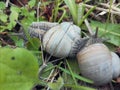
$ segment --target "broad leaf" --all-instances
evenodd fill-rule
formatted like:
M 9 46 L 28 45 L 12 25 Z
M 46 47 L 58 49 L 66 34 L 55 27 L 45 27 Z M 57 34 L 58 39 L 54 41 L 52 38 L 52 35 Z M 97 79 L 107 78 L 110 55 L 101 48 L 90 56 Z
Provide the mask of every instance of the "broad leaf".
M 10 10 L 12 11 L 16 11 L 17 13 L 21 12 L 21 9 L 19 7 L 15 6 L 11 6 Z
M 0 2 L 0 9 L 3 9 L 1 10 L 5 9 L 5 3 L 4 2 Z
M 37 38 L 32 38 L 28 41 L 30 42 L 27 42 L 27 48 L 30 50 L 38 50 L 40 46 L 40 40 Z
M 11 6 L 13 7 L 10 8 L 11 12 L 11 13 L 9 17 L 10 22 L 8 26 L 7 27 L 10 31 L 16 24 L 17 19 L 18 21 L 18 16 L 20 11 L 21 10 L 16 7 Z
M 0 20 L 3 22 L 7 22 L 7 20 L 8 16 L 6 14 L 2 13 L 0 13 Z
M 57 81 L 54 83 L 50 83 L 52 82 L 48 83 L 48 86 L 53 90 L 60 90 L 63 86 L 64 85 L 63 78 L 61 77 L 59 77 Z
M 16 46 L 19 47 L 24 47 L 24 43 L 25 43 L 23 39 L 17 36 L 14 36 L 14 32 L 13 35 L 10 36 L 10 38 L 14 41 Z
M 30 0 L 28 3 L 28 4 L 30 7 L 31 9 L 34 5 L 35 7 L 36 0 Z
M 27 49 L 18 48 L 14 49 L 6 48 L 0 48 L 0 89 L 3 90 L 28 90 L 32 89 L 33 86 L 38 83 L 38 63 L 37 58 L 35 58 L 31 52 L 26 50 Z
M 99 33 L 98 33 L 101 37 L 101 35 L 105 38 L 109 39 L 111 40 L 106 41 L 113 44 L 117 46 L 120 46 L 120 25 L 118 24 L 114 24 L 108 23 L 108 24 L 95 21 L 91 21 L 91 25 L 94 31 L 95 30 L 97 26 L 99 29 Z M 107 24 L 107 29 L 105 29 L 106 27 Z

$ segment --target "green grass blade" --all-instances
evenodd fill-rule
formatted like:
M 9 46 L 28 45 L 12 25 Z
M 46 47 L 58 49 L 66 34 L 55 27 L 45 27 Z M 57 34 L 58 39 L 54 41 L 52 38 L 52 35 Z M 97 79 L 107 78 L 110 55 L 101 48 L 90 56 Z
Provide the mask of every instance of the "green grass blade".
M 58 23 L 60 23 L 64 17 L 66 13 L 66 10 L 62 8 L 60 8 L 58 9 L 63 11 L 63 13 L 59 20 L 58 19 Z
M 79 23 L 82 18 L 84 14 L 85 9 L 85 5 L 84 4 L 80 4 L 79 6 L 78 4 L 78 11 L 77 15 L 78 13 L 77 18 L 78 16 L 77 22 L 78 27 L 79 25 Z
M 64 1 L 68 7 L 72 16 L 74 23 L 77 24 L 77 18 L 78 20 L 77 13 L 77 9 L 78 9 L 76 4 L 75 1 L 76 0 L 64 0 Z
M 97 90 L 95 89 L 87 87 L 83 86 L 78 85 L 80 86 L 76 85 L 66 84 L 63 85 L 66 87 L 73 88 L 75 90 Z
M 80 27 L 83 22 L 90 14 L 96 7 L 95 5 L 94 7 L 89 10 L 83 17 L 80 21 L 78 25 L 79 25 Z
M 93 81 L 83 77 L 75 73 L 73 73 L 74 77 L 85 82 L 90 83 L 91 83 L 92 85 Z M 70 75 L 72 74 L 69 72 L 70 71 L 61 67 L 57 67 L 60 69 L 64 72 Z
M 67 65 L 70 72 L 74 81 L 75 85 L 77 85 L 77 82 L 74 75 L 70 66 L 67 60 L 66 61 Z

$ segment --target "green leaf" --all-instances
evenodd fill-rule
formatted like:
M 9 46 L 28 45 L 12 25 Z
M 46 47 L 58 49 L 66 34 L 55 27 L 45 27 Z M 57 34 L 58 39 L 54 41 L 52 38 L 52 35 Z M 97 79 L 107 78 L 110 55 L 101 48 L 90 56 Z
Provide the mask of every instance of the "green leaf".
M 33 17 L 35 15 L 36 11 L 32 11 L 28 14 Z
M 24 7 L 21 7 L 21 15 L 28 16 L 29 14 L 28 9 Z
M 23 26 L 25 29 L 26 31 L 30 25 L 32 22 L 33 21 L 27 18 L 25 18 L 21 20 L 21 22 Z
M 5 3 L 4 2 L 0 2 L 0 8 L 1 10 L 5 9 Z
M 19 47 L 24 47 L 24 42 L 25 44 L 24 40 L 17 36 L 13 36 L 15 35 L 11 36 L 13 35 L 10 36 L 12 40 L 14 40 L 16 46 Z M 14 34 L 14 33 L 13 32 L 13 34 Z
M 7 20 L 8 16 L 6 14 L 2 13 L 0 13 L 0 20 L 3 22 L 7 22 Z
M 30 25 L 32 22 L 36 21 L 36 19 L 34 15 L 35 14 L 34 11 L 31 13 L 29 11 L 29 15 L 21 20 L 21 22 L 25 29 L 26 28 L 27 29 Z
M 30 41 L 27 43 L 27 49 L 29 49 L 29 50 L 38 50 L 40 46 L 40 40 L 38 38 L 31 38 Z M 31 42 L 33 42 L 31 43 Z M 32 44 L 32 43 L 34 43 Z M 33 45 L 34 44 L 34 45 Z
M 10 10 L 12 11 L 10 12 L 14 11 L 18 13 L 22 11 L 21 10 L 20 8 L 15 6 L 11 6 Z
M 27 17 L 31 17 L 29 16 L 34 17 L 35 17 L 35 15 L 36 11 L 32 10 L 34 11 L 29 11 L 27 8 L 23 7 L 21 9 L 21 15 L 23 15 Z
M 101 36 L 102 36 L 107 39 L 111 39 L 106 42 L 108 42 L 114 44 L 112 45 L 120 46 L 120 25 L 119 24 L 115 24 L 109 23 L 108 24 L 99 22 L 97 21 L 91 21 L 91 26 L 93 29 L 94 30 L 95 30 L 97 26 L 99 29 L 98 35 L 99 34 Z M 105 31 L 106 26 L 107 24 L 107 28 Z
M 93 6 L 81 19 L 78 24 L 80 27 L 83 22 L 90 14 L 96 7 L 97 6 Z
M 6 27 L 4 28 L 10 30 L 16 25 L 13 25 L 13 21 L 12 23 L 8 23 Z M 14 21 L 14 23 L 15 23 L 15 22 Z
M 10 17 L 9 15 L 10 22 L 8 26 L 9 31 L 10 30 L 16 25 L 16 21 L 18 20 L 18 16 L 20 11 L 21 10 L 16 7 L 12 7 L 10 8 L 11 12 Z
M 0 28 L 0 32 L 4 31 L 6 28 L 6 26 L 2 26 L 1 24 Z
M 54 83 L 50 83 L 52 82 L 48 83 L 48 87 L 53 90 L 60 90 L 63 86 L 64 85 L 63 78 L 61 77 L 59 77 L 57 81 Z
M 73 72 L 74 70 L 74 73 L 79 74 L 80 73 L 80 69 L 78 69 L 79 67 L 76 57 L 74 60 L 74 58 L 72 59 L 73 58 L 67 60 L 67 62 L 68 62 L 70 67 Z
M 23 26 L 25 30 L 27 30 L 31 23 L 37 20 L 37 18 L 35 16 L 36 11 L 35 10 L 29 11 L 28 8 L 22 7 L 21 10 L 21 15 L 25 17 L 21 20 L 22 26 Z
M 10 15 L 10 22 L 16 22 L 14 21 L 18 19 L 18 13 L 16 11 L 12 11 Z
M 35 7 L 36 0 L 30 0 L 28 3 L 28 4 L 30 7 L 31 9 L 34 5 Z
M 8 48 L 0 48 L 0 89 L 3 90 L 30 90 L 32 89 L 34 85 L 38 83 L 38 62 L 36 57 L 29 51 L 25 49 L 21 48 L 12 49 Z
M 52 63 L 51 63 L 47 64 L 47 65 L 40 73 L 40 77 L 45 78 L 49 77 L 50 74 L 52 70 L 51 69 L 55 68 Z
M 78 15 L 78 18 L 77 21 L 78 19 L 77 24 L 78 22 L 78 25 L 81 20 L 84 14 L 85 9 L 85 5 L 81 3 L 81 4 L 78 5 L 78 11 L 77 9 L 78 13 L 77 17 Z

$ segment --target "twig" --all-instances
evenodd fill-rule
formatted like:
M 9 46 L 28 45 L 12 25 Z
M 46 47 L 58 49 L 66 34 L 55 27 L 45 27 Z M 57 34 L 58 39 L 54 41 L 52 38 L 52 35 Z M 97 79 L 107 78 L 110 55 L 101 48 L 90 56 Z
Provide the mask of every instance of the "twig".
M 61 58 L 59 58 L 51 61 L 48 63 L 51 63 L 62 60 L 63 59 L 65 58 L 63 57 Z
M 120 4 L 119 2 L 116 6 L 118 6 L 116 7 L 120 6 Z
M 39 76 L 41 75 L 42 71 L 46 68 L 47 64 L 43 62 L 42 66 L 40 67 L 38 73 L 38 77 L 41 78 Z
M 103 19 L 101 17 L 97 15 L 93 12 L 92 13 L 91 11 L 90 16 L 96 19 L 97 20 L 101 21 Z M 85 9 L 87 13 L 89 10 L 88 8 Z
M 0 39 L 0 43 L 2 43 L 9 46 L 13 48 L 17 48 L 15 47 L 17 46 L 11 45 L 5 41 L 1 38 Z
M 112 7 L 111 5 L 112 10 L 119 12 L 120 12 L 120 9 L 112 5 Z M 101 3 L 99 4 L 105 7 L 110 8 L 110 5 L 103 3 Z
M 47 66 L 46 62 L 44 58 L 43 48 L 43 44 L 41 44 L 41 48 L 42 56 L 42 63 L 43 63 L 41 67 L 39 69 L 38 74 L 38 78 L 40 76 L 42 72 L 46 67 Z M 41 41 L 41 43 L 42 43 L 42 42 Z
M 20 5 L 24 7 L 25 5 L 21 2 L 23 1 L 18 0 L 17 1 Z
M 37 13 L 37 20 L 39 23 L 39 9 L 41 2 L 38 2 Z
M 111 10 L 98 7 L 97 7 L 94 9 L 101 11 L 109 12 L 113 14 L 115 14 L 119 16 L 120 16 L 120 12 L 118 12 Z M 83 4 L 88 8 L 92 8 L 95 7 L 87 4 Z
M 9 1 L 9 3 L 10 5 L 18 7 L 18 6 L 14 4 Z
M 6 7 L 8 7 L 9 1 L 10 0 L 6 0 Z
M 48 77 L 47 82 L 52 75 L 53 75 L 54 69 L 53 69 Z M 54 79 L 52 78 L 51 82 L 53 82 Z M 47 90 L 51 89 L 49 88 L 48 86 Z
M 44 77 L 40 77 L 40 79 L 42 79 L 44 81 L 48 80 L 48 81 L 52 80 Z M 53 82 L 56 81 L 58 80 L 53 80 Z

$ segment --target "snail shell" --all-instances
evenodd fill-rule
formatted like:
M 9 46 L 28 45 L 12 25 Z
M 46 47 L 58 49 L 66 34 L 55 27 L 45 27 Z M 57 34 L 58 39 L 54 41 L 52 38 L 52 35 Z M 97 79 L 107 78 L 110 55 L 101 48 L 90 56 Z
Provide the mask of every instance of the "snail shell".
M 46 32 L 43 38 L 43 46 L 45 50 L 46 51 L 50 54 L 56 57 L 64 57 L 71 56 L 75 56 L 75 54 L 73 54 L 74 50 L 73 48 L 75 43 L 79 38 L 80 40 L 80 35 L 81 29 L 77 26 L 69 22 L 64 22 L 52 28 L 48 31 Z
M 117 78 L 120 74 L 120 59 L 118 55 L 116 53 L 112 52 L 111 51 L 112 59 L 112 66 L 113 74 L 113 78 Z
M 93 80 L 95 85 L 102 85 L 107 83 L 111 81 L 112 79 L 112 59 L 111 54 L 107 47 L 104 44 L 100 43 L 95 43 L 97 44 L 88 45 L 90 46 L 86 47 L 80 51 L 77 55 L 77 57 L 80 69 L 82 75 L 92 80 Z

